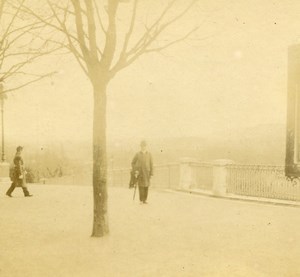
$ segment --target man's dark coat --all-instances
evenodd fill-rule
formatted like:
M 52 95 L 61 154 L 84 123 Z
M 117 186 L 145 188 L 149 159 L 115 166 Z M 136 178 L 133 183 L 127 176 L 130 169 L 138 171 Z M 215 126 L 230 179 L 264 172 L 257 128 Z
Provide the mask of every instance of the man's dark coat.
M 153 163 L 151 154 L 149 152 L 145 152 L 139 151 L 134 157 L 132 161 L 132 171 L 134 172 L 138 171 L 138 185 L 142 187 L 149 187 L 150 183 L 150 178 L 153 174 Z

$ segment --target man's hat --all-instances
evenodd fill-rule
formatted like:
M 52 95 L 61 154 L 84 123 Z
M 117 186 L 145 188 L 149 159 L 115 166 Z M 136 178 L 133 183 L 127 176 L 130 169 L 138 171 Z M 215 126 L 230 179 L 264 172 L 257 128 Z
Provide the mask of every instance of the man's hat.
M 15 149 L 18 151 L 24 150 L 23 149 L 23 147 L 21 146 L 19 146 Z
M 144 140 L 142 140 L 140 144 L 140 146 L 147 146 L 147 142 Z

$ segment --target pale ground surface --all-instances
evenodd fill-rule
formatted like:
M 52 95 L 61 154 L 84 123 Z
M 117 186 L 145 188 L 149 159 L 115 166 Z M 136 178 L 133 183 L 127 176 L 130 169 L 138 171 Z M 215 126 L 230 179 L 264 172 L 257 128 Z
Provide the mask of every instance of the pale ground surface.
M 35 196 L 31 198 L 24 198 L 19 188 L 14 193 L 15 197 L 11 199 L 4 196 L 6 187 L 0 187 L 0 277 L 29 276 L 56 276 L 131 276 L 277 276 L 300 276 L 300 209 L 296 208 L 218 199 L 179 193 L 150 191 L 149 204 L 144 206 L 132 201 L 132 190 L 111 188 L 109 192 L 110 235 L 104 238 L 90 238 L 92 218 L 92 188 L 79 186 L 31 185 L 30 190 Z

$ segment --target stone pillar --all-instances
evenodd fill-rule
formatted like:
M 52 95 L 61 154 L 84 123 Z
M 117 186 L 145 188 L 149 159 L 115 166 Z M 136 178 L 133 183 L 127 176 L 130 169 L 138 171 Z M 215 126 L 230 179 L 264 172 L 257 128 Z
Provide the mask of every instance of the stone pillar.
M 10 184 L 11 181 L 9 176 L 9 172 L 10 164 L 6 162 L 0 162 L 0 185 L 6 185 Z
M 193 183 L 192 177 L 193 179 L 192 172 L 192 168 L 190 164 L 193 160 L 189 158 L 183 158 L 181 159 L 180 160 L 180 169 L 179 184 L 179 188 L 182 189 L 186 190 L 190 189 Z
M 213 194 L 216 196 L 226 196 L 227 180 L 227 176 L 228 172 L 227 170 L 227 166 L 234 163 L 232 160 L 220 159 L 219 160 L 215 160 L 213 163 Z

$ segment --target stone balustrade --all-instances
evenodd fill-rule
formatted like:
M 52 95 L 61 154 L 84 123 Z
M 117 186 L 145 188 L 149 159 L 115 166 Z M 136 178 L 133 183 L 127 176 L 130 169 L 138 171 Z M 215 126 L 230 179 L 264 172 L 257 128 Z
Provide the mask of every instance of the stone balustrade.
M 172 189 L 188 191 L 197 191 L 220 197 L 225 197 L 234 195 L 241 196 L 246 196 L 287 200 L 300 201 L 300 180 L 296 179 L 292 180 L 286 178 L 284 174 L 284 166 L 268 165 L 246 165 L 236 164 L 230 160 L 222 159 L 216 160 L 210 163 L 199 162 L 194 159 L 186 158 L 182 158 L 179 163 L 166 164 L 154 166 L 154 176 L 152 180 L 152 186 L 157 188 Z M 114 186 L 128 186 L 130 174 L 130 168 L 109 170 L 109 185 Z

